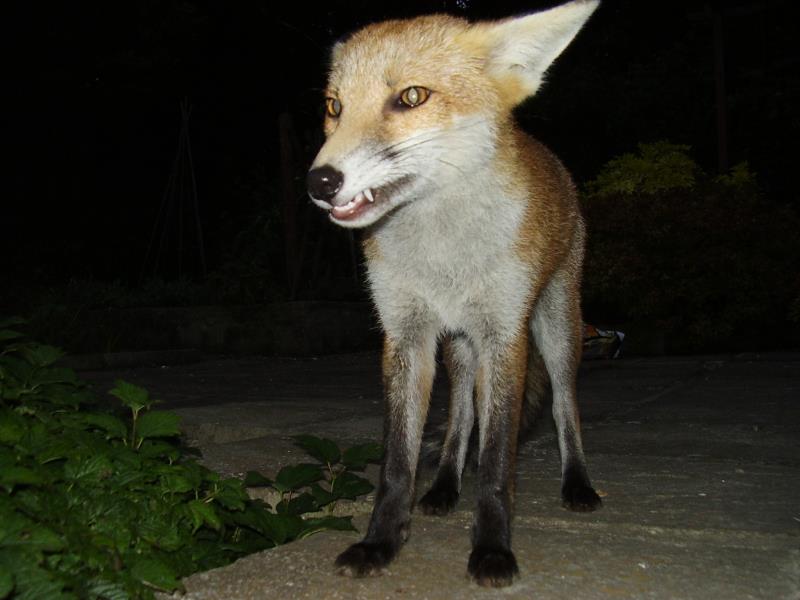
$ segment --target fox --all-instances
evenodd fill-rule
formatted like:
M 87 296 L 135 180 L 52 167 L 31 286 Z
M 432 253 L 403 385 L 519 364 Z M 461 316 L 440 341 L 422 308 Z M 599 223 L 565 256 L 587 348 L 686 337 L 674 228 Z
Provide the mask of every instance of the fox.
M 582 344 L 580 285 L 586 233 L 571 175 L 553 154 L 518 127 L 511 111 L 540 88 L 546 71 L 577 34 L 598 6 L 600 0 L 576 0 L 546 10 L 500 20 L 471 22 L 463 18 L 442 14 L 374 23 L 333 44 L 324 103 L 325 140 L 307 174 L 307 193 L 336 226 L 360 230 L 368 285 L 383 332 L 382 370 L 385 406 L 384 453 L 372 514 L 364 538 L 341 553 L 334 563 L 338 573 L 356 577 L 379 575 L 395 559 L 409 535 L 417 466 L 440 343 L 450 383 L 448 422 L 434 483 L 415 505 L 425 514 L 445 515 L 457 505 L 472 428 L 477 425 L 477 499 L 467 572 L 479 586 L 509 586 L 520 572 L 511 545 L 516 450 L 520 434 L 547 392 L 552 398 L 561 462 L 561 500 L 566 509 L 593 512 L 602 502 L 590 483 L 582 443 L 575 385 Z

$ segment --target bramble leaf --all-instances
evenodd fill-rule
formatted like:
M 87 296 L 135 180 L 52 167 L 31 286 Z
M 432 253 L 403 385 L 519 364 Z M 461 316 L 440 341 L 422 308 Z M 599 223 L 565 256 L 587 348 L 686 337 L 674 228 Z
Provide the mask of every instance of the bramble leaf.
M 211 528 L 217 530 L 223 525 L 213 505 L 200 500 L 193 500 L 189 502 L 188 506 L 193 523 L 193 531 L 197 531 L 203 524 L 207 525 Z
M 272 486 L 273 484 L 272 480 L 255 471 L 248 471 L 245 476 L 244 483 L 245 487 L 265 487 Z
M 87 424 L 106 432 L 106 437 L 110 439 L 121 439 L 125 438 L 128 432 L 125 423 L 120 419 L 110 414 L 104 413 L 88 413 L 83 416 Z
M 341 452 L 337 445 L 331 440 L 310 435 L 299 435 L 294 437 L 298 446 L 323 464 L 333 464 L 338 463 L 341 457 Z
M 350 470 L 363 470 L 370 463 L 379 463 L 383 455 L 383 448 L 380 444 L 374 443 L 366 443 L 351 447 L 344 451 L 341 462 Z
M 351 472 L 345 472 L 338 476 L 330 491 L 338 498 L 344 498 L 354 500 L 359 496 L 370 493 L 375 488 L 370 481 Z
M 115 386 L 109 393 L 121 400 L 123 404 L 132 410 L 137 413 L 144 408 L 149 408 L 153 402 L 149 397 L 148 392 L 143 388 L 122 380 L 118 380 Z
M 183 588 L 176 575 L 170 567 L 162 561 L 155 558 L 138 558 L 134 563 L 131 569 L 132 575 L 147 585 L 162 591 L 171 591 Z
M 46 367 L 52 364 L 64 356 L 64 352 L 60 349 L 56 347 L 42 344 L 32 343 L 20 346 L 20 352 L 27 361 L 37 367 Z
M 285 466 L 279 471 L 273 484 L 274 488 L 283 493 L 307 486 L 324 478 L 322 472 L 318 465 L 304 464 Z
M 179 423 L 180 419 L 177 414 L 165 411 L 152 411 L 142 414 L 138 419 L 136 432 L 138 436 L 142 438 L 165 437 L 172 437 L 180 434 Z
M 350 531 L 357 531 L 352 522 L 352 517 L 344 517 L 326 516 L 324 517 L 304 520 L 303 529 L 299 534 L 297 539 L 302 539 L 325 530 Z

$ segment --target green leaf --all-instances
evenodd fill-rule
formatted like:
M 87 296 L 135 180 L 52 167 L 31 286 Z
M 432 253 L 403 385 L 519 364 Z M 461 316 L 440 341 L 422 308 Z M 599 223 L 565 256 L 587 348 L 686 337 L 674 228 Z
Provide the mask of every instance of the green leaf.
M 35 368 L 27 362 L 16 357 L 6 355 L 0 357 L 0 380 L 6 380 L 10 378 L 23 385 L 27 385 L 31 378 Z M 3 397 L 8 397 L 4 390 Z
M 340 461 L 341 453 L 337 445 L 331 440 L 310 435 L 299 435 L 294 437 L 298 446 L 305 450 L 311 456 L 324 464 L 335 464 Z
M 244 485 L 247 487 L 264 487 L 273 486 L 273 481 L 256 471 L 247 471 L 244 481 Z
M 318 465 L 304 464 L 283 467 L 276 476 L 273 487 L 282 493 L 298 489 L 323 479 L 322 471 Z
M 11 572 L 0 565 L 0 599 L 4 599 L 8 597 L 14 589 L 14 578 Z
M 294 515 L 301 515 L 306 513 L 318 511 L 320 507 L 316 500 L 315 496 L 309 493 L 303 493 L 287 501 L 283 500 L 275 507 L 278 513 Z
M 25 418 L 10 410 L 2 410 L 0 413 L 0 443 L 11 444 L 13 445 L 19 441 L 27 430 L 27 423 Z
M 58 439 L 53 440 L 52 436 L 48 436 L 50 444 L 40 444 L 35 449 L 35 458 L 39 464 L 46 464 L 53 461 L 65 458 L 75 453 L 75 446 L 72 440 L 68 438 Z
M 89 583 L 87 587 L 88 592 L 94 597 L 100 598 L 104 600 L 130 600 L 131 596 L 126 589 L 124 584 L 107 580 L 101 578 L 97 578 Z
M 137 515 L 135 523 L 123 514 L 119 514 L 120 524 L 127 526 L 135 525 L 135 529 L 139 536 L 150 545 L 167 550 L 173 550 L 180 546 L 181 542 L 178 530 L 178 515 L 174 513 L 166 502 L 157 502 L 151 498 L 148 510 Z M 184 511 L 178 511 L 184 514 Z
M 127 428 L 124 422 L 120 419 L 110 414 L 104 413 L 88 413 L 84 415 L 84 419 L 87 424 L 93 427 L 104 431 L 109 439 L 124 439 L 127 434 Z
M 169 442 L 150 439 L 152 440 L 145 440 L 139 449 L 139 453 L 146 458 L 152 458 L 165 457 L 169 460 L 175 462 L 180 456 L 181 452 L 179 448 Z
M 163 491 L 171 493 L 184 493 L 194 489 L 192 482 L 182 475 L 174 473 L 171 473 L 162 475 L 161 479 Z
M 279 515 L 268 512 L 261 506 L 254 504 L 246 510 L 233 515 L 235 522 L 250 528 L 278 544 L 282 544 L 296 538 L 303 528 L 303 521 L 299 516 L 285 514 Z
M 45 367 L 52 364 L 64 356 L 64 352 L 60 349 L 53 346 L 33 343 L 24 345 L 20 349 L 21 353 L 26 360 L 37 367 Z
M 17 339 L 23 337 L 23 334 L 13 330 L 7 329 L 0 329 L 0 342 L 5 342 L 10 340 Z
M 338 497 L 354 500 L 359 496 L 369 493 L 374 489 L 373 484 L 366 479 L 350 472 L 344 472 L 338 476 L 332 487 L 331 492 Z
M 164 437 L 172 437 L 180 434 L 179 424 L 180 418 L 176 414 L 165 411 L 153 411 L 142 414 L 139 418 L 137 423 L 136 432 L 141 438 Z
M 227 509 L 236 511 L 244 509 L 247 501 L 249 501 L 249 497 L 244 489 L 240 480 L 236 479 L 229 479 L 222 482 L 222 488 L 214 496 L 215 501 Z
M 17 485 L 28 485 L 39 484 L 43 482 L 42 476 L 38 473 L 26 467 L 15 466 L 3 470 L 0 474 L 0 485 L 11 491 Z
M 30 382 L 35 385 L 44 385 L 58 383 L 67 383 L 75 385 L 80 385 L 77 376 L 72 369 L 60 367 L 48 367 L 38 369 Z
M 303 530 L 298 534 L 297 539 L 302 539 L 319 532 L 327 530 L 348 531 L 357 531 L 352 522 L 352 517 L 342 517 L 326 516 L 326 517 L 307 519 L 303 521 Z
M 155 558 L 137 558 L 131 569 L 131 574 L 137 579 L 149 586 L 162 591 L 173 591 L 182 588 L 177 576 L 167 564 Z
M 122 380 L 118 380 L 115 386 L 109 393 L 122 401 L 122 403 L 136 413 L 142 409 L 151 406 L 153 402 L 149 397 L 148 392 L 143 388 Z
M 383 449 L 381 445 L 376 443 L 364 443 L 366 444 L 357 445 L 347 449 L 343 454 L 341 462 L 350 470 L 363 470 L 368 463 L 379 463 L 383 455 Z
M 65 542 L 60 536 L 50 529 L 40 524 L 36 524 L 28 533 L 23 543 L 26 545 L 35 547 L 43 551 L 53 552 L 65 548 Z
M 213 529 L 218 530 L 222 527 L 222 523 L 213 505 L 199 500 L 193 500 L 188 503 L 188 507 L 193 524 L 193 532 L 198 530 L 203 524 L 207 525 Z
M 337 500 L 341 496 L 337 496 L 324 489 L 319 484 L 315 483 L 310 486 L 311 493 L 315 499 L 319 507 L 321 508 Z
M 113 466 L 107 456 L 103 455 L 94 455 L 87 457 L 79 457 L 68 460 L 64 466 L 64 474 L 67 479 L 76 481 L 85 479 L 94 482 L 99 481 L 108 477 L 113 473 Z

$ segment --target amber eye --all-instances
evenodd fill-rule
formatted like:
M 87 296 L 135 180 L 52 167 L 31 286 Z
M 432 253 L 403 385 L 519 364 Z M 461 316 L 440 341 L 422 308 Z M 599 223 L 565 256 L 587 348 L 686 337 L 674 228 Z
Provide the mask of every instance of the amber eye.
M 423 104 L 429 97 L 431 92 L 426 88 L 418 86 L 412 86 L 401 92 L 399 99 L 399 104 L 404 107 L 413 108 Z
M 335 98 L 326 98 L 325 102 L 326 104 L 326 111 L 327 115 L 331 118 L 337 118 L 340 116 L 342 108 L 341 102 Z

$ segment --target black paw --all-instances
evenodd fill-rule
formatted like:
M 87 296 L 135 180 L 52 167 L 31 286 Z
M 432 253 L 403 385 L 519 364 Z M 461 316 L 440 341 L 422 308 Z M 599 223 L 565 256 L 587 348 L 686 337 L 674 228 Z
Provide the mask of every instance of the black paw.
M 443 516 L 449 513 L 455 506 L 459 497 L 459 493 L 454 487 L 444 486 L 439 487 L 434 485 L 418 502 L 418 506 L 424 514 L 429 515 Z
M 397 554 L 397 549 L 389 543 L 375 543 L 361 542 L 352 545 L 345 551 L 337 557 L 335 564 L 338 574 L 353 577 L 362 577 L 379 575 Z
M 468 572 L 475 582 L 484 587 L 504 587 L 512 584 L 514 576 L 518 574 L 518 567 L 513 553 L 509 550 L 480 547 L 475 547 L 470 556 L 468 566 Z
M 567 509 L 578 512 L 591 512 L 601 507 L 602 502 L 599 496 L 591 486 L 581 483 L 576 483 L 572 484 L 565 484 L 561 489 L 562 505 Z

